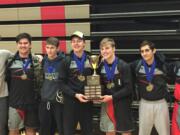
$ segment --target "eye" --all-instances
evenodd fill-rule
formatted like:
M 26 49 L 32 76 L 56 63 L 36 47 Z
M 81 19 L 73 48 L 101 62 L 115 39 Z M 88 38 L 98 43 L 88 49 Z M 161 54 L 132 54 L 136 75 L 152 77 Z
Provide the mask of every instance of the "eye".
M 151 50 L 149 49 L 145 49 L 145 52 L 149 52 Z
M 146 49 L 139 51 L 142 53 L 146 52 L 150 52 L 150 49 Z

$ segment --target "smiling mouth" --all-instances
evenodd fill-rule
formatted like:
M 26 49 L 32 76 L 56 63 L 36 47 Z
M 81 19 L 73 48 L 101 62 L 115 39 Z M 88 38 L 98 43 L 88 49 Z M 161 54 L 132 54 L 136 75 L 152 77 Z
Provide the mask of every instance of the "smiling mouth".
M 107 56 L 109 54 L 103 54 L 103 56 Z

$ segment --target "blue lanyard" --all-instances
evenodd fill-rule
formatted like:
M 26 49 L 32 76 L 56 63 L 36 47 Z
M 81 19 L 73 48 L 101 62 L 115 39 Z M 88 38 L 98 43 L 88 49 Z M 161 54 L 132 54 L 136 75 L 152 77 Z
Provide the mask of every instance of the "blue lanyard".
M 108 82 L 109 81 L 112 81 L 114 77 L 115 73 L 115 71 L 118 61 L 117 57 L 116 57 L 112 65 L 112 68 L 109 67 L 107 62 L 105 61 L 104 60 L 104 65 L 107 77 Z
M 23 62 L 23 71 L 26 72 L 29 65 L 31 61 L 29 58 L 27 60 L 26 58 Z
M 150 82 L 151 82 L 153 77 L 153 76 L 155 70 L 156 64 L 155 58 L 154 60 L 150 69 L 150 71 L 148 67 L 148 66 L 145 61 L 146 60 L 142 59 L 142 62 L 145 69 L 146 77 L 147 81 Z
M 77 59 L 79 58 L 73 53 L 73 59 L 75 60 L 77 67 L 80 72 L 81 73 L 82 73 L 84 69 L 84 65 L 86 58 L 86 53 L 85 55 L 84 51 L 81 59 Z
M 55 61 L 49 62 L 46 58 L 45 62 L 46 66 L 45 67 L 47 66 L 47 71 L 48 73 L 52 73 L 55 72 L 55 68 L 58 63 L 59 62 Z

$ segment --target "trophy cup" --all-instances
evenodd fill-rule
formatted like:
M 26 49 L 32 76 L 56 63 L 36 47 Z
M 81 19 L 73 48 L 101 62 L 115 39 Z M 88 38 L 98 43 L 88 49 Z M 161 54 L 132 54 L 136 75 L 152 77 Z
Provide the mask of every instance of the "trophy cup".
M 102 94 L 101 90 L 102 88 L 100 84 L 100 76 L 96 74 L 96 68 L 97 70 L 99 63 L 98 65 L 99 61 L 99 56 L 95 55 L 93 55 L 89 57 L 91 66 L 93 69 L 94 70 L 93 75 L 89 76 L 87 76 L 87 85 L 85 87 L 85 96 L 86 96 L 88 100 L 99 100 L 101 96 L 101 92 Z

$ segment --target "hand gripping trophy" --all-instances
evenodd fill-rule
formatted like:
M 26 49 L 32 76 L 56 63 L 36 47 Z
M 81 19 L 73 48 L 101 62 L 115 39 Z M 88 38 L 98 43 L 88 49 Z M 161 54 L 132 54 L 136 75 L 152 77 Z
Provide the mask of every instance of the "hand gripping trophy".
M 88 100 L 99 100 L 101 96 L 101 92 L 102 94 L 101 90 L 102 88 L 100 84 L 100 76 L 96 74 L 96 69 L 98 68 L 99 64 L 99 56 L 95 55 L 93 55 L 89 57 L 91 66 L 92 67 L 94 71 L 93 75 L 89 76 L 87 76 L 87 85 L 85 87 L 85 96 L 86 96 Z

